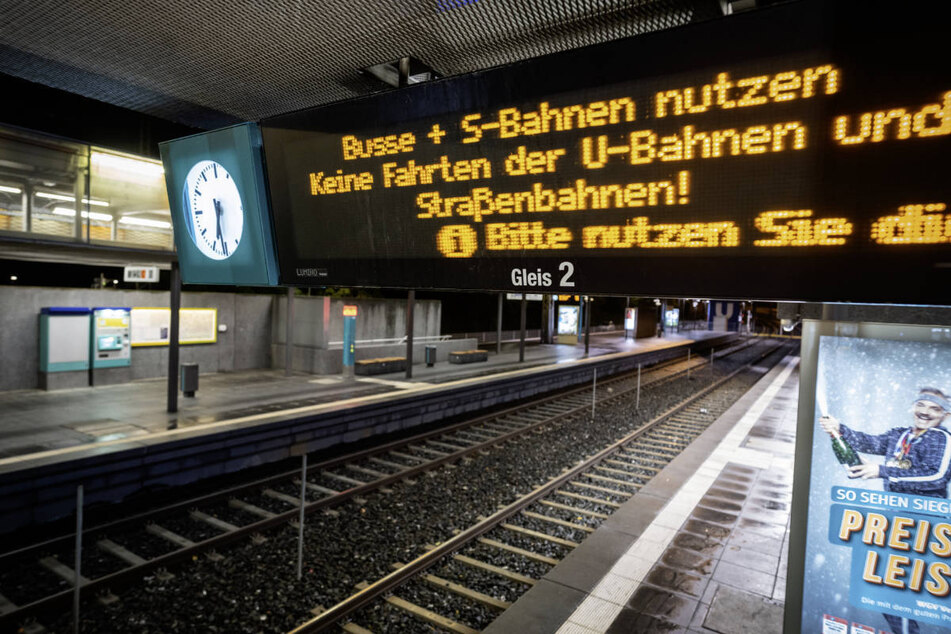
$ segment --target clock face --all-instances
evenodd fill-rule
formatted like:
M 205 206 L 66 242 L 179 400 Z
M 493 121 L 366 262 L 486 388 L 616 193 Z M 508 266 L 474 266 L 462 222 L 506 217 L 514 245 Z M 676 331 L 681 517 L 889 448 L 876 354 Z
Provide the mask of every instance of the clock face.
M 190 170 L 186 178 L 183 192 L 189 235 L 202 254 L 211 259 L 223 260 L 233 255 L 239 246 L 243 229 L 243 208 L 237 186 L 229 173 L 217 162 L 205 160 L 196 163 Z

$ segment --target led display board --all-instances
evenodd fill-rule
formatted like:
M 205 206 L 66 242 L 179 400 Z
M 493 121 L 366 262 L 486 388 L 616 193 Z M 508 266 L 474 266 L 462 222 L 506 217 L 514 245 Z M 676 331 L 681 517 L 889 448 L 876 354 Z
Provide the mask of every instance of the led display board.
M 938 23 L 912 11 L 896 20 L 894 5 L 796 2 L 663 32 L 572 51 L 506 67 L 273 118 L 261 123 L 283 284 L 350 285 L 843 301 L 951 303 L 951 186 L 946 163 L 951 147 L 951 73 Z

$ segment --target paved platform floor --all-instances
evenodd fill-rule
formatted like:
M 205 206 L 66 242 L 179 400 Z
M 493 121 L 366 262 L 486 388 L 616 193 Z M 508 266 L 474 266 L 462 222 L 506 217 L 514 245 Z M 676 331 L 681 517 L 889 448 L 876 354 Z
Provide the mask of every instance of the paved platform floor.
M 781 632 L 785 591 L 798 390 L 798 357 L 787 357 L 714 423 L 699 438 L 488 628 L 487 633 L 557 632 L 563 634 L 683 632 L 733 634 Z
M 88 444 L 164 433 L 171 427 L 183 428 L 385 393 L 395 393 L 419 387 L 578 360 L 586 357 L 583 343 L 575 346 L 559 345 L 527 345 L 524 362 L 518 362 L 518 345 L 506 344 L 500 354 L 491 351 L 487 362 L 462 365 L 439 361 L 432 368 L 422 364 L 413 365 L 413 379 L 406 380 L 404 372 L 368 377 L 345 378 L 298 373 L 288 377 L 282 370 L 261 370 L 201 375 L 197 395 L 191 399 L 179 395 L 179 411 L 173 415 L 167 412 L 167 378 L 141 380 L 125 384 L 69 389 L 49 392 L 41 390 L 23 390 L 0 392 L 0 459 Z M 624 352 L 640 353 L 675 343 L 723 335 L 723 332 L 691 331 L 661 338 L 625 339 L 622 333 L 591 334 L 588 357 Z

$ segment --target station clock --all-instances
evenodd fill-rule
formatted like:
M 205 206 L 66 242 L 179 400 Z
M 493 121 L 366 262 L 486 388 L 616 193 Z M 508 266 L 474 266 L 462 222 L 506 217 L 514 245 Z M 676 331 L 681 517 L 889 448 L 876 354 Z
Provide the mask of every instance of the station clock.
M 193 165 L 186 176 L 183 192 L 183 204 L 189 236 L 201 253 L 212 260 L 225 260 L 232 256 L 239 247 L 244 225 L 243 207 L 238 187 L 231 175 L 221 164 L 210 160 L 202 160 Z

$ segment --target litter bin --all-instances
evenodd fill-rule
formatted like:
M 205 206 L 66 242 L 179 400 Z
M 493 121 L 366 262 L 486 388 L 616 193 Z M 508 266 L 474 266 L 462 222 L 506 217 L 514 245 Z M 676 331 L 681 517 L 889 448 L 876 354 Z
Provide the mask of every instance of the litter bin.
M 425 362 L 428 367 L 432 367 L 436 361 L 436 353 L 437 349 L 436 346 L 425 346 L 424 350 L 425 354 Z
M 181 390 L 186 397 L 193 397 L 198 388 L 199 376 L 199 365 L 196 363 L 183 363 L 180 367 L 180 384 Z

